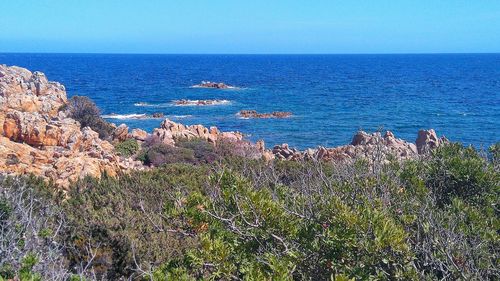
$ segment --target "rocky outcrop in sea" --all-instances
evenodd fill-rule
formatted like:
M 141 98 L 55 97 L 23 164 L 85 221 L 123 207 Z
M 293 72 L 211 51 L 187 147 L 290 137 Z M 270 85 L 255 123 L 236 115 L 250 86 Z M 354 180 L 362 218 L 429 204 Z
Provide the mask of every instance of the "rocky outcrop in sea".
M 175 100 L 171 102 L 177 106 L 201 106 L 220 105 L 228 104 L 231 103 L 227 100 L 217 100 L 219 99 L 211 100 L 192 100 L 183 99 L 179 100 Z
M 260 113 L 254 110 L 240 110 L 237 115 L 241 117 L 242 118 L 248 118 L 246 119 L 255 118 L 259 119 L 278 118 L 287 118 L 292 116 L 292 112 L 287 112 L 277 111 L 269 113 Z
M 235 89 L 236 87 L 225 84 L 226 83 L 218 82 L 203 81 L 199 84 L 197 84 L 190 87 L 195 88 L 203 88 L 220 89 Z

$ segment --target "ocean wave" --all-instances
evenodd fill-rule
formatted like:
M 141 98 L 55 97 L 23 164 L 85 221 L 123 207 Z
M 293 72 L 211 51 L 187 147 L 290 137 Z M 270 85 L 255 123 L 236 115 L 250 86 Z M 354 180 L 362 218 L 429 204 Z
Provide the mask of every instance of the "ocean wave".
M 175 115 L 171 116 L 167 116 L 174 119 L 180 119 L 189 118 L 193 116 L 191 115 Z
M 101 115 L 102 118 L 109 119 L 118 119 L 122 120 L 133 119 L 161 119 L 166 117 L 162 114 L 158 115 L 159 116 L 144 114 L 137 114 L 133 113 L 135 114 L 117 114 Z
M 135 120 L 154 119 L 162 119 L 166 118 L 177 119 L 183 119 L 192 117 L 192 115 L 164 115 L 162 114 L 157 116 L 145 114 L 139 114 L 133 113 L 135 114 L 115 114 L 101 115 L 102 118 L 109 119 L 131 120 Z
M 133 104 L 135 105 L 133 106 L 142 107 L 156 107 L 154 108 L 167 107 L 172 106 L 172 104 L 168 103 L 153 104 L 145 102 L 138 102 Z
M 147 115 L 145 114 L 111 114 L 107 115 L 103 115 L 100 117 L 107 119 L 142 119 L 147 118 Z

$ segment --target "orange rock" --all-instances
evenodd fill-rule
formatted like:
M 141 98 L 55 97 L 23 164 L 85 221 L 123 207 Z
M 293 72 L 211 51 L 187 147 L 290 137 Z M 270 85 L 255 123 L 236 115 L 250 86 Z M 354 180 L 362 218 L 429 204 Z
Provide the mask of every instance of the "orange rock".
M 99 177 L 104 173 L 115 177 L 119 172 L 140 167 L 138 162 L 127 159 L 122 159 L 115 154 L 113 145 L 106 141 L 99 139 L 98 134 L 89 128 L 81 128 L 78 122 L 66 116 L 60 109 L 67 101 L 65 89 L 61 84 L 54 82 L 49 82 L 43 73 L 37 72 L 33 73 L 23 68 L 0 65 L 0 171 L 9 174 L 33 174 L 52 180 L 63 188 L 68 187 L 70 183 L 86 176 Z

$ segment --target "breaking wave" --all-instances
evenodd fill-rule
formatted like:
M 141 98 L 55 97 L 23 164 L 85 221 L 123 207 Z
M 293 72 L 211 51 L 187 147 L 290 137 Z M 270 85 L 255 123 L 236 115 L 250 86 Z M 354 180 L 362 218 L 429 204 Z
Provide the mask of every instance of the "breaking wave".
M 133 104 L 135 105 L 133 106 L 142 107 L 156 107 L 154 108 L 167 107 L 172 106 L 172 104 L 168 103 L 153 104 L 145 102 L 138 102 Z

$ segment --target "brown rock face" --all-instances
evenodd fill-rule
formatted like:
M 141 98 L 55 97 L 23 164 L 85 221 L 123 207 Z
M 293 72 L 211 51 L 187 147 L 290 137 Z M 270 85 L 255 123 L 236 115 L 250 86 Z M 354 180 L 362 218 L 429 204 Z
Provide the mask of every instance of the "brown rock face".
M 207 128 L 201 125 L 196 125 L 186 126 L 182 124 L 174 122 L 168 119 L 166 119 L 161 123 L 160 128 L 156 128 L 153 132 L 153 136 L 155 136 L 160 142 L 171 145 L 174 145 L 176 139 L 196 139 L 194 138 L 202 139 L 214 144 L 219 140 L 224 139 L 228 140 L 243 141 L 243 135 L 238 132 L 221 132 L 215 127 Z
M 262 119 L 273 118 L 287 118 L 293 115 L 291 112 L 282 112 L 278 111 L 270 113 L 258 113 L 257 111 L 253 110 L 241 110 L 238 114 L 240 117 L 245 118 L 258 118 Z
M 127 139 L 128 137 L 128 126 L 124 124 L 122 124 L 120 125 L 113 130 L 112 137 L 113 141 L 123 141 Z
M 341 146 L 333 148 L 328 148 L 320 147 L 316 149 L 309 149 L 305 151 L 300 151 L 289 147 L 285 144 L 280 146 L 274 146 L 273 152 L 277 159 L 294 160 L 302 160 L 307 159 L 331 161 L 348 161 L 360 158 L 364 158 L 370 160 L 380 159 L 385 159 L 390 155 L 394 156 L 399 159 L 406 159 L 418 156 L 417 150 L 415 144 L 409 143 L 403 140 L 395 138 L 394 133 L 387 131 L 383 137 L 380 133 L 369 134 L 363 131 L 359 131 L 354 137 L 350 145 Z
M 117 174 L 119 170 L 124 169 L 120 159 L 114 152 L 114 147 L 106 141 L 99 139 L 98 134 L 87 127 L 82 129 L 77 121 L 67 117 L 60 109 L 67 101 L 65 89 L 61 84 L 54 82 L 49 82 L 43 73 L 39 72 L 32 73 L 25 68 L 0 66 L 0 172 L 11 174 L 25 174 L 30 173 L 52 180 L 57 184 L 66 188 L 70 182 L 86 176 L 100 177 L 104 172 L 112 176 Z
M 128 138 L 132 138 L 138 141 L 144 141 L 148 138 L 149 134 L 145 131 L 140 129 L 134 129 L 130 132 L 132 133 L 129 133 Z
M 416 142 L 416 146 L 419 154 L 422 154 L 427 153 L 431 150 L 436 148 L 443 144 L 448 142 L 448 141 L 444 136 L 440 138 L 438 138 L 436 132 L 432 129 L 428 130 L 420 130 L 417 137 Z

